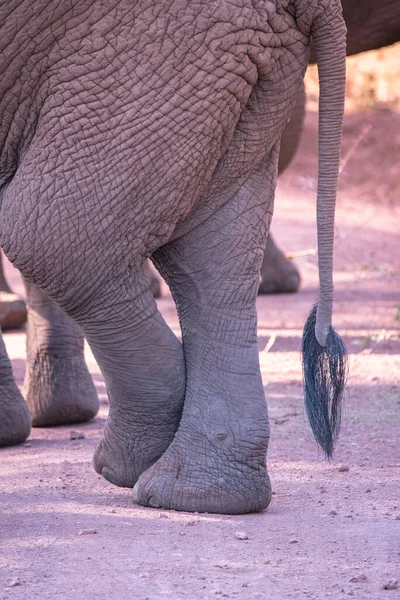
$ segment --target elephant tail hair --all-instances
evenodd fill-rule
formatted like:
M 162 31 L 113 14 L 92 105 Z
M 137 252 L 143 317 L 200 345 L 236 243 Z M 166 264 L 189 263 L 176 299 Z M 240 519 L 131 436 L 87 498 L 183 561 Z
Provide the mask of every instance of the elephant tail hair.
M 342 339 L 330 325 L 325 345 L 321 346 L 316 337 L 317 304 L 315 305 L 309 315 L 304 328 L 302 343 L 303 380 L 306 412 L 315 438 L 324 451 L 328 459 L 332 457 L 335 443 L 339 435 L 341 418 L 341 409 L 348 369 L 348 358 L 345 346 Z

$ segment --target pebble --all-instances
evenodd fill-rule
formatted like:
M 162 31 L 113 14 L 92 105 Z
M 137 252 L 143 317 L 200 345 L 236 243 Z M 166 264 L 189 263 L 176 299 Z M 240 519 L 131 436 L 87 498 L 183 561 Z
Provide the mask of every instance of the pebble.
M 280 418 L 278 417 L 274 419 L 274 423 L 277 425 L 280 425 L 285 423 L 290 419 L 286 418 Z
M 333 516 L 338 514 L 336 510 L 333 509 L 329 511 L 329 515 L 333 515 Z
M 21 583 L 18 577 L 13 577 L 7 585 L 9 587 L 16 587 L 21 585 Z
M 198 524 L 201 522 L 198 520 L 190 520 L 192 521 L 188 521 L 184 523 L 185 528 L 186 527 L 190 527 Z
M 96 534 L 99 532 L 95 529 L 81 529 L 83 530 L 79 530 L 77 535 L 81 536 L 84 535 L 91 535 Z
M 235 534 L 235 538 L 239 540 L 248 540 L 249 538 L 247 533 L 243 531 L 237 531 Z
M 367 581 L 368 577 L 364 574 L 360 574 L 355 576 L 349 579 L 350 584 L 351 583 L 358 583 Z
M 339 464 L 337 468 L 338 471 L 341 472 L 346 472 L 350 470 L 350 467 L 348 465 L 344 464 Z
M 80 431 L 75 431 L 71 430 L 69 436 L 70 434 L 70 439 L 73 440 L 84 439 L 85 437 L 84 433 Z
M 387 583 L 383 585 L 383 589 L 386 590 L 394 590 L 398 588 L 399 583 L 397 579 L 390 579 Z
M 199 555 L 198 556 L 197 554 L 193 556 L 192 561 L 193 563 L 197 563 L 198 564 L 202 563 L 202 561 Z
M 288 542 L 291 544 L 297 544 L 298 542 L 298 540 L 296 539 L 292 539 Z

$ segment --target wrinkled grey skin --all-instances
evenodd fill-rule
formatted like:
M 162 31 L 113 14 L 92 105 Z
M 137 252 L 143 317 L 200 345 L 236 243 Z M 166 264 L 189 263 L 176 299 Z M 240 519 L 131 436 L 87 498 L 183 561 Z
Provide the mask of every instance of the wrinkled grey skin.
M 393 44 L 400 41 L 400 0 L 342 0 L 343 13 L 347 28 L 347 56 L 353 55 Z M 291 261 L 286 259 L 284 254 L 276 244 L 270 232 L 261 270 L 260 294 L 293 292 L 297 291 L 300 284 L 300 275 L 298 269 Z M 283 173 L 292 160 L 298 147 L 303 127 L 305 111 L 305 97 L 303 89 L 300 93 L 288 124 L 283 132 L 279 159 L 279 174 Z M 310 62 L 316 62 L 315 53 L 312 49 Z
M 265 460 L 269 436 L 268 417 L 258 361 L 255 303 L 262 259 L 272 212 L 281 134 L 295 103 L 306 70 L 311 32 L 317 45 L 321 79 L 321 135 L 318 191 L 321 287 L 316 330 L 317 340 L 324 345 L 332 313 L 332 263 L 333 227 L 344 91 L 345 30 L 338 0 L 207 2 L 176 2 L 70 0 L 66 2 L 12 0 L 0 7 L 0 51 L 4 61 L 0 93 L 0 115 L 8 133 L 0 142 L 0 245 L 27 281 L 38 315 L 47 299 L 29 286 L 34 282 L 82 328 L 104 376 L 110 400 L 110 415 L 94 459 L 96 470 L 113 483 L 134 488 L 134 500 L 146 505 L 185 510 L 236 513 L 260 510 L 269 504 L 271 493 Z M 158 312 L 143 271 L 145 260 L 150 255 L 171 287 L 178 309 L 184 341 L 182 346 Z M 11 383 L 10 366 L 3 352 L 0 365 Z M 22 406 L 14 392 L 15 407 Z
M 13 292 L 8 283 L 4 273 L 2 253 L 0 251 L 0 326 L 3 331 L 20 328 L 26 323 L 27 317 L 27 310 L 26 305 L 23 299 Z M 152 294 L 156 298 L 161 297 L 161 282 L 148 260 L 145 265 L 145 272 L 150 277 Z

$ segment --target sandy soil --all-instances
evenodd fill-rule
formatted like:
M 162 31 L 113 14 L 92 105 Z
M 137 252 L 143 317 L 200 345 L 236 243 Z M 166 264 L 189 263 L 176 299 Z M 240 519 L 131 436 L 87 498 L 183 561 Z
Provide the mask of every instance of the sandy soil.
M 343 428 L 334 460 L 329 464 L 322 457 L 312 439 L 303 408 L 299 352 L 302 323 L 317 293 L 316 257 L 311 254 L 297 260 L 304 278 L 300 294 L 258 298 L 260 358 L 272 425 L 272 436 L 268 461 L 275 496 L 269 509 L 261 514 L 234 517 L 161 511 L 133 506 L 130 491 L 113 487 L 94 472 L 90 459 L 105 422 L 108 404 L 102 377 L 88 348 L 87 358 L 102 404 L 98 417 L 87 425 L 34 430 L 27 444 L 1 451 L 0 599 L 135 599 L 140 600 L 229 598 L 283 600 L 289 598 L 325 599 L 352 596 L 358 599 L 400 598 L 400 589 L 391 580 L 400 580 L 400 328 L 400 168 L 393 158 L 400 156 L 400 115 L 388 110 L 350 114 L 345 121 L 344 155 L 348 159 L 341 176 L 337 222 L 335 327 L 345 336 L 351 361 Z M 314 207 L 316 114 L 311 111 L 307 117 L 306 134 L 294 165 L 281 180 L 277 194 L 274 227 L 279 242 L 292 253 L 315 249 Z M 24 333 L 12 332 L 4 335 L 18 383 L 22 385 L 24 369 Z M 171 298 L 166 291 L 158 306 L 175 331 L 179 329 Z M 22 291 L 17 275 L 8 265 L 8 272 L 15 289 Z M 70 440 L 70 430 L 81 432 L 83 439 Z

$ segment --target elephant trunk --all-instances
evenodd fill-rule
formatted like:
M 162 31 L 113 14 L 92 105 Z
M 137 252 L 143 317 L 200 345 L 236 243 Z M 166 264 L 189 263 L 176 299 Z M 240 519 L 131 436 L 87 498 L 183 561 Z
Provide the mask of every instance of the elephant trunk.
M 341 406 L 347 370 L 347 360 L 345 346 L 332 327 L 333 283 L 333 252 L 335 208 L 340 156 L 340 149 L 345 89 L 346 28 L 341 12 L 340 2 L 334 0 L 318 14 L 313 24 L 312 33 L 316 51 L 320 86 L 319 113 L 319 152 L 317 208 L 318 256 L 320 287 L 319 298 L 305 325 L 302 348 L 303 358 L 304 385 L 306 409 L 315 438 L 322 447 L 328 458 L 332 455 L 335 442 L 339 433 Z

